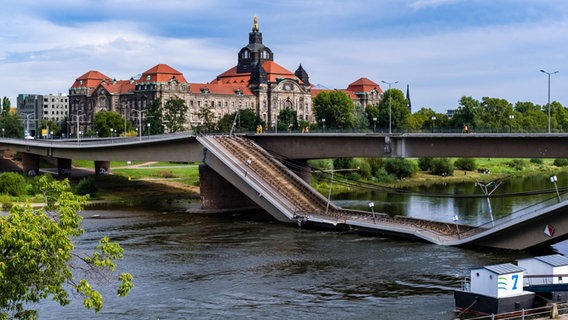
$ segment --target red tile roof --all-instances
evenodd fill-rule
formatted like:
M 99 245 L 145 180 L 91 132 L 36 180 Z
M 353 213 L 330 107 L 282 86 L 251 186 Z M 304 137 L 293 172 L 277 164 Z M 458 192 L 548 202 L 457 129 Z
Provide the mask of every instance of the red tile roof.
M 85 88 L 83 87 L 93 88 L 97 87 L 103 80 L 108 81 L 112 81 L 111 78 L 103 74 L 98 71 L 91 70 L 76 79 L 71 88 Z
M 101 84 L 109 93 L 114 94 L 118 94 L 127 93 L 135 90 L 135 82 L 132 82 L 128 80 L 121 80 L 117 81 L 111 81 L 110 83 L 105 81 L 105 82 Z
M 234 67 L 217 76 L 211 83 L 233 84 L 239 84 L 248 85 L 250 77 L 250 73 L 237 73 L 237 66 Z M 278 78 L 293 79 L 297 79 L 296 75 L 273 61 L 266 61 L 263 63 L 263 67 L 267 74 L 267 80 L 270 82 L 276 82 Z M 298 79 L 299 83 L 302 83 L 301 80 Z
M 357 92 L 369 92 L 374 89 L 376 89 L 379 93 L 383 92 L 379 85 L 376 83 L 367 78 L 363 77 L 350 84 L 347 89 L 348 91 Z
M 144 72 L 138 82 L 157 82 L 166 83 L 172 79 L 176 79 L 180 83 L 184 84 L 188 82 L 187 81 L 181 72 L 180 72 L 165 64 L 159 64 Z

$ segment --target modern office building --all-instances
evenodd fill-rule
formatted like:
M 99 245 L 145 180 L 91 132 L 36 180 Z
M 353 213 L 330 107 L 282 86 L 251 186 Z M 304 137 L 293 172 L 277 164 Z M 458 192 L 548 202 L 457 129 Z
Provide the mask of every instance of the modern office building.
M 23 134 L 35 137 L 41 136 L 40 126 L 41 127 L 42 120 L 52 120 L 59 124 L 60 124 L 67 119 L 69 108 L 69 100 L 67 96 L 63 94 L 48 94 L 44 95 L 36 94 L 19 94 L 17 98 L 17 111 L 23 122 L 25 133 Z

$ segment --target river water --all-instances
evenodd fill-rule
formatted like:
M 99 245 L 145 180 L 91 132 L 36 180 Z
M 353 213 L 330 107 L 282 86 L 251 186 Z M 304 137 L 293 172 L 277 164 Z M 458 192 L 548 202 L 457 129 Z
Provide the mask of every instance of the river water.
M 105 296 L 104 309 L 98 314 L 85 309 L 78 300 L 63 308 L 49 301 L 38 305 L 41 319 L 352 319 L 452 319 L 454 315 L 453 289 L 460 287 L 461 280 L 473 267 L 514 261 L 520 258 L 553 252 L 520 252 L 454 248 L 398 239 L 364 236 L 354 233 L 299 229 L 294 225 L 286 225 L 258 215 L 229 213 L 215 214 L 104 209 L 83 211 L 86 233 L 76 242 L 79 250 L 92 248 L 98 238 L 107 235 L 122 244 L 126 254 L 119 270 L 133 273 L 135 286 L 128 297 L 118 298 L 104 285 L 102 291 Z M 365 207 L 370 200 L 378 207 L 388 208 L 399 214 L 447 220 L 458 213 L 466 221 L 487 222 L 487 199 L 467 199 L 467 204 L 460 204 L 461 200 L 413 195 L 405 200 L 396 195 L 353 193 L 332 200 L 344 206 Z M 535 200 L 504 198 L 491 200 L 493 214 L 500 217 L 504 212 L 553 195 L 547 194 Z M 568 254 L 568 243 L 564 242 L 551 248 L 563 254 Z M 501 185 L 504 193 L 517 187 Z M 550 181 L 541 187 L 550 188 Z

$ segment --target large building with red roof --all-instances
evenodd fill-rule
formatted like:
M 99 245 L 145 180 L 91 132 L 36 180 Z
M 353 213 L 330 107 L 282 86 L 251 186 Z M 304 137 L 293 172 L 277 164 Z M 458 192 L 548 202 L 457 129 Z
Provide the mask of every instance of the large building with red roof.
M 82 115 L 80 132 L 92 128 L 95 113 L 102 111 L 116 111 L 134 123 L 141 112 L 156 99 L 160 99 L 163 103 L 172 98 L 183 99 L 189 110 L 186 120 L 187 129 L 203 122 L 200 116 L 206 107 L 213 112 L 215 120 L 219 120 L 223 115 L 242 109 L 253 109 L 262 120 L 270 127 L 275 124 L 275 119 L 282 110 L 289 109 L 296 111 L 298 119 L 313 122 L 312 99 L 323 89 L 316 89 L 310 84 L 308 74 L 300 64 L 294 73 L 275 62 L 273 52 L 263 44 L 262 36 L 255 17 L 253 27 L 249 34 L 249 43 L 239 51 L 237 65 L 218 75 L 209 83 L 189 83 L 182 73 L 165 64 L 159 64 L 146 71 L 138 79 L 120 80 L 113 79 L 97 71 L 90 71 L 77 78 L 69 90 L 69 101 L 70 115 Z M 366 78 L 361 78 L 342 90 L 363 107 L 369 104 L 377 104 L 383 95 L 379 85 Z

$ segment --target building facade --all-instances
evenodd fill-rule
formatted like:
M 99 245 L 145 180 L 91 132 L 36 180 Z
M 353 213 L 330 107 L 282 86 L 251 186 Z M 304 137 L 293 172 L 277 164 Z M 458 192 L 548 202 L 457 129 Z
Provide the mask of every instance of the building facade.
M 186 129 L 204 123 L 200 116 L 206 108 L 213 113 L 215 122 L 225 115 L 244 109 L 253 109 L 257 114 L 269 127 L 273 126 L 279 113 L 286 108 L 296 111 L 299 120 L 315 121 L 312 111 L 312 98 L 323 90 L 313 88 L 309 81 L 309 75 L 300 64 L 293 73 L 275 62 L 272 50 L 263 44 L 262 35 L 255 17 L 252 29 L 249 33 L 249 43 L 238 52 L 237 65 L 220 74 L 208 83 L 189 83 L 182 73 L 165 64 L 159 64 L 146 71 L 138 79 L 120 80 L 113 79 L 97 71 L 92 70 L 77 78 L 69 90 L 69 114 L 71 122 L 78 123 L 81 131 L 92 129 L 94 115 L 100 111 L 116 111 L 126 119 L 136 124 L 150 103 L 159 98 L 163 103 L 172 98 L 180 99 L 184 101 L 189 110 L 186 119 Z M 356 103 L 360 103 L 363 107 L 371 103 L 378 103 L 382 97 L 382 91 L 379 85 L 366 78 L 360 78 L 344 90 Z
M 49 94 L 45 95 L 33 94 L 19 94 L 17 98 L 17 112 L 23 122 L 25 132 L 24 133 L 25 136 L 29 136 L 38 137 L 40 134 L 40 127 L 43 120 L 51 120 L 60 123 L 67 120 L 69 109 L 69 98 L 63 94 Z

